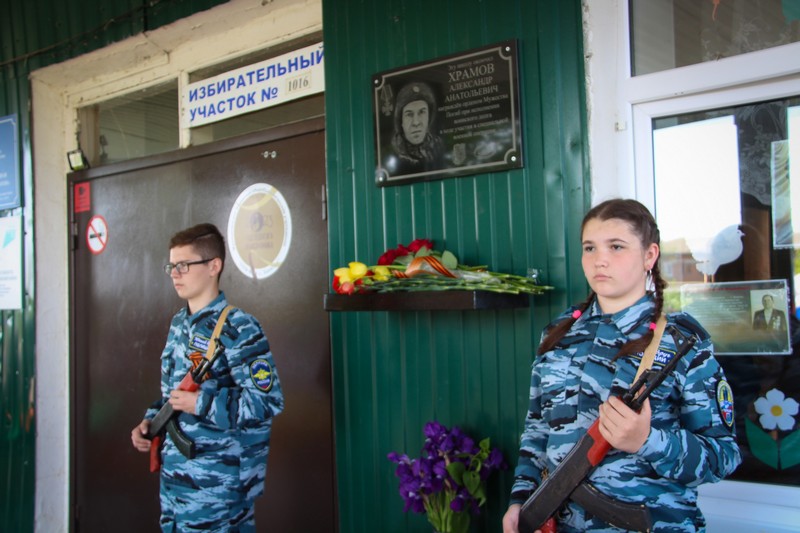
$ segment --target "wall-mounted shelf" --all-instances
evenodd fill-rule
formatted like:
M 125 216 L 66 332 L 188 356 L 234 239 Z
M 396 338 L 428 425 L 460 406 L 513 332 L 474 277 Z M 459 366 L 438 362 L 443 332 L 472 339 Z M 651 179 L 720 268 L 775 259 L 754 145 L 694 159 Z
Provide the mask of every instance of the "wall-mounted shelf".
M 324 299 L 324 310 L 329 311 L 419 311 L 442 310 L 469 310 L 525 308 L 530 307 L 530 295 L 526 293 L 516 294 L 497 293 L 489 291 L 475 290 L 454 290 L 452 291 L 422 291 L 379 293 L 371 293 L 347 295 L 339 294 L 325 294 Z

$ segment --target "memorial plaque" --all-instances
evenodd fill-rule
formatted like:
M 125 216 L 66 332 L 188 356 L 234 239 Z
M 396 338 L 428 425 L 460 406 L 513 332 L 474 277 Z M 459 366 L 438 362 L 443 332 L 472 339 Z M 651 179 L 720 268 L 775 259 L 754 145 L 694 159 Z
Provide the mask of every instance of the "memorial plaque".
M 376 160 L 376 183 L 381 186 L 521 168 L 523 163 L 520 118 L 517 43 L 512 40 L 425 62 L 379 73 L 373 76 L 374 121 Z

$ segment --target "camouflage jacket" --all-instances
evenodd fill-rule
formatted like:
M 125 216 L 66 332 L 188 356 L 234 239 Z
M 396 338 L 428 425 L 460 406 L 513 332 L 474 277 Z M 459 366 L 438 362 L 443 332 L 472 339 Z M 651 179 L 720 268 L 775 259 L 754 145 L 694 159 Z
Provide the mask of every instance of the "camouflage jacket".
M 162 482 L 179 481 L 195 489 L 209 489 L 224 495 L 220 482 L 240 499 L 242 490 L 250 499 L 262 493 L 273 417 L 284 409 L 284 398 L 268 341 L 258 321 L 252 316 L 237 308 L 233 308 L 226 319 L 219 340 L 224 350 L 216 359 L 200 388 L 196 407 L 197 415 L 183 413 L 179 414 L 179 424 L 188 437 L 195 442 L 198 458 L 186 461 L 167 436 L 162 452 Z M 193 366 L 193 360 L 204 356 L 218 317 L 228 302 L 221 292 L 216 299 L 203 309 L 191 315 L 185 307 L 173 316 L 166 345 L 161 356 L 161 399 L 148 409 L 145 417 L 152 418 L 168 396 Z
M 706 482 L 717 482 L 732 472 L 741 461 L 733 426 L 733 398 L 722 369 L 713 355 L 713 346 L 707 333 L 689 314 L 675 313 L 667 316 L 667 323 L 676 325 L 684 335 L 696 334 L 700 341 L 680 360 L 676 369 L 651 395 L 651 432 L 642 448 L 635 454 L 612 450 L 590 475 L 589 480 L 600 491 L 621 501 L 646 504 L 652 514 L 655 531 L 693 531 L 705 528 L 705 521 L 697 505 L 697 486 Z M 602 314 L 596 299 L 553 350 L 536 357 L 532 369 L 529 408 L 520 441 L 520 450 L 510 502 L 522 503 L 541 481 L 543 471 L 552 472 L 599 415 L 599 405 L 612 394 L 621 395 L 633 381 L 643 354 L 612 359 L 626 341 L 644 336 L 648 331 L 654 306 L 651 296 L 645 296 L 630 307 L 615 314 Z M 619 531 L 589 514 L 571 501 L 557 516 L 559 532 L 580 531 Z M 665 364 L 676 350 L 671 335 L 664 333 L 653 368 Z M 543 335 L 555 324 L 570 316 L 575 308 L 571 308 L 547 327 Z

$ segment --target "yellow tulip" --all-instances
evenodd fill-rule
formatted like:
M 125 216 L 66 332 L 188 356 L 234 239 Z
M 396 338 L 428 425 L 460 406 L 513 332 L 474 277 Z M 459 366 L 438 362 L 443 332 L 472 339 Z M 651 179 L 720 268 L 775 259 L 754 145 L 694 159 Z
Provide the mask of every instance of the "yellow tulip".
M 334 270 L 334 275 L 338 278 L 340 283 L 343 283 L 347 282 L 352 281 L 351 273 L 349 268 L 346 267 L 342 267 Z
M 374 279 L 378 281 L 387 281 L 391 276 L 388 267 L 380 265 L 382 266 L 377 266 L 373 268 L 374 275 Z
M 354 281 L 366 275 L 367 271 L 367 267 L 364 263 L 358 262 L 349 262 L 350 275 Z

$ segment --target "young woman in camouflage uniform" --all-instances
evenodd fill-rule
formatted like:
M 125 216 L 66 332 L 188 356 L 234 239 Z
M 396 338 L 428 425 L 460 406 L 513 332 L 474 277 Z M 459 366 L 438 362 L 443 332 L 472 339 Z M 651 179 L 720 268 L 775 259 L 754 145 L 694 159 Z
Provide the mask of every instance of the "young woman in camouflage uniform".
M 705 330 L 686 312 L 666 315 L 667 325 L 675 325 L 681 333 L 698 337 L 697 343 L 636 413 L 618 398 L 630 387 L 662 312 L 665 283 L 659 269 L 659 231 L 649 210 L 637 201 L 615 199 L 600 204 L 588 212 L 582 224 L 582 266 L 591 290 L 586 301 L 567 310 L 546 327 L 532 369 L 529 410 L 525 419 L 510 506 L 503 520 L 504 533 L 517 533 L 520 507 L 548 473 L 554 470 L 598 416 L 600 432 L 613 448 L 588 478 L 597 490 L 619 501 L 647 505 L 656 532 L 702 531 L 706 523 L 697 505 L 697 485 L 719 481 L 732 472 L 742 460 L 734 435 L 732 394 L 719 363 L 714 359 L 712 342 Z M 555 516 L 558 532 L 621 531 L 569 501 Z M 671 334 L 664 333 L 652 368 L 662 367 L 677 350 Z
M 284 409 L 284 399 L 268 341 L 258 321 L 237 307 L 229 311 L 218 339 L 224 350 L 214 361 L 207 377 L 196 392 L 177 390 L 181 380 L 205 356 L 209 341 L 222 311 L 228 304 L 218 285 L 225 258 L 225 241 L 216 227 L 210 224 L 201 224 L 175 234 L 170 242 L 170 262 L 166 267 L 177 294 L 188 303 L 172 319 L 166 345 L 161 356 L 161 391 L 163 398 L 148 409 L 142 422 L 132 430 L 132 440 L 135 448 L 142 452 L 150 451 L 150 442 L 146 438 L 151 420 L 167 400 L 179 414 L 179 426 L 195 444 L 198 454 L 192 459 L 184 458 L 168 435 L 161 450 L 161 529 L 165 532 L 209 531 L 231 533 L 255 532 L 254 501 L 263 491 L 273 417 Z

